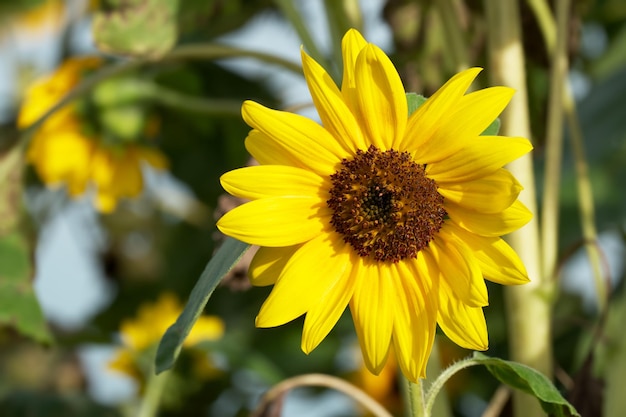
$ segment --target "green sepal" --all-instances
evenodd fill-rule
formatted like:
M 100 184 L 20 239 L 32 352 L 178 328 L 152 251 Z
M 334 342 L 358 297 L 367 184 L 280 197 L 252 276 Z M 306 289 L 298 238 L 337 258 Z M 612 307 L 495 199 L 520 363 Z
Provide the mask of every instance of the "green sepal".
M 413 114 L 413 112 L 417 110 L 427 99 L 423 95 L 415 94 L 417 93 L 408 92 L 410 93 L 406 93 L 406 96 L 408 108 L 408 114 L 409 116 Z
M 481 136 L 493 136 L 498 135 L 500 129 L 501 123 L 499 118 L 496 118 L 481 134 Z

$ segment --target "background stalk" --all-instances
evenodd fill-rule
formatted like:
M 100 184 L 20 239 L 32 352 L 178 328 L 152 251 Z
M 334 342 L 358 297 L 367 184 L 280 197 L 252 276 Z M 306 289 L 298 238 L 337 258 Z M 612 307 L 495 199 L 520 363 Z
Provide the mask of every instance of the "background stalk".
M 548 376 L 552 377 L 551 315 L 550 302 L 547 292 L 549 284 L 541 273 L 540 245 L 537 216 L 531 222 L 509 236 L 509 242 L 520 256 L 527 269 L 531 282 L 525 285 L 504 288 L 509 335 L 510 355 L 512 360 L 526 364 Z M 501 134 L 505 136 L 521 136 L 530 138 L 531 134 L 528 107 L 525 66 L 520 27 L 519 6 L 518 2 L 513 0 L 485 0 L 490 58 L 488 71 L 493 84 L 510 86 L 516 89 L 516 93 L 508 107 L 501 116 L 502 124 Z M 509 165 L 509 169 L 525 187 L 519 198 L 533 213 L 537 213 L 536 195 L 532 156 L 527 154 Z M 528 395 L 516 392 L 513 397 L 514 405 L 514 415 L 528 417 L 545 415 L 536 400 Z
M 562 166 L 563 136 L 563 100 L 568 70 L 567 44 L 568 26 L 568 16 L 571 3 L 570 0 L 559 0 L 556 5 L 557 25 L 556 44 L 552 47 L 546 39 L 552 60 L 550 76 L 550 91 L 548 99 L 548 112 L 546 138 L 546 159 L 544 181 L 543 203 L 541 221 L 543 260 L 542 276 L 547 280 L 555 281 L 556 277 L 558 260 L 559 211 L 560 181 Z

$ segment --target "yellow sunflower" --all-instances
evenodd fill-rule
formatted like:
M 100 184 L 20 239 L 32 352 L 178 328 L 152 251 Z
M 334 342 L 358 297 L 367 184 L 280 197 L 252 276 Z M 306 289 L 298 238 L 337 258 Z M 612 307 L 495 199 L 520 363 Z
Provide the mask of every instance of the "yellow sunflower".
M 503 110 L 514 92 L 508 87 L 495 87 L 464 94 L 481 69 L 471 68 L 454 76 L 410 116 L 404 89 L 396 69 L 381 49 L 367 42 L 356 30 L 349 30 L 342 42 L 344 69 L 341 90 L 334 83 L 328 73 L 306 53 L 302 52 L 303 71 L 322 125 L 296 114 L 273 110 L 247 100 L 242 107 L 243 120 L 253 128 L 246 139 L 246 148 L 262 165 L 229 171 L 220 178 L 223 188 L 232 195 L 253 200 L 225 214 L 216 224 L 224 234 L 261 247 L 250 266 L 251 282 L 256 285 L 275 285 L 256 318 L 257 327 L 280 326 L 306 313 L 301 347 L 308 354 L 324 339 L 349 304 L 367 369 L 376 374 L 382 370 L 392 345 L 402 371 L 412 382 L 424 377 L 437 323 L 449 338 L 465 348 L 485 350 L 489 342 L 482 308 L 489 303 L 484 279 L 503 284 L 520 284 L 528 281 L 525 268 L 513 250 L 500 237 L 528 223 L 532 214 L 516 199 L 522 187 L 503 166 L 533 149 L 529 141 L 519 137 L 479 136 Z
M 27 159 L 33 166 L 38 175 L 47 186 L 52 188 L 66 185 L 69 196 L 74 198 L 82 196 L 92 185 L 95 189 L 94 204 L 99 211 L 107 213 L 114 210 L 119 199 L 138 196 L 143 188 L 143 176 L 140 165 L 145 162 L 159 169 L 167 168 L 167 160 L 161 152 L 154 148 L 138 144 L 121 141 L 104 143 L 94 128 L 86 128 L 87 122 L 81 113 L 77 102 L 73 102 L 61 108 L 51 115 L 33 135 L 27 154 Z M 35 122 L 79 83 L 85 72 L 95 69 L 102 64 L 102 59 L 95 57 L 80 57 L 67 59 L 56 72 L 35 82 L 28 91 L 18 117 L 18 127 L 26 128 Z
M 141 373 L 138 369 L 138 357 L 152 348 L 156 347 L 167 329 L 173 324 L 181 313 L 183 309 L 175 294 L 165 292 L 155 302 L 143 304 L 140 308 L 136 317 L 123 321 L 120 328 L 120 334 L 123 346 L 116 353 L 115 357 L 109 364 L 109 368 L 126 374 L 137 379 L 141 379 Z M 205 341 L 214 341 L 220 339 L 224 333 L 224 323 L 218 316 L 200 316 L 191 330 L 183 345 L 188 348 Z M 208 361 L 205 354 L 196 362 L 196 367 L 204 371 L 208 369 L 215 370 Z

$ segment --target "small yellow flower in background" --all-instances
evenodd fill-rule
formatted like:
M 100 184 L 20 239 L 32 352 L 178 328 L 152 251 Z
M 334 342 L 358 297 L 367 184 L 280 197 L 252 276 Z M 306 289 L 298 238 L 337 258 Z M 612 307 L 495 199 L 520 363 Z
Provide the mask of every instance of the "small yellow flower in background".
M 43 182 L 50 187 L 66 186 L 70 197 L 81 197 L 91 186 L 95 187 L 94 203 L 99 210 L 106 213 L 113 211 L 119 199 L 138 196 L 143 188 L 142 162 L 146 162 L 156 168 L 164 170 L 167 166 L 167 161 L 164 155 L 156 149 L 138 144 L 121 141 L 105 143 L 99 136 L 86 126 L 77 103 L 73 102 L 53 113 L 34 134 L 27 153 L 27 158 Z M 18 127 L 23 128 L 28 127 L 42 116 L 79 82 L 85 73 L 102 65 L 102 59 L 95 57 L 68 58 L 55 73 L 34 83 L 27 93 L 18 118 Z
M 481 69 L 471 68 L 453 77 L 409 117 L 405 92 L 397 71 L 381 49 L 366 42 L 356 30 L 350 30 L 343 39 L 343 83 L 340 90 L 322 67 L 302 51 L 304 73 L 322 125 L 299 115 L 273 110 L 249 100 L 242 105 L 243 118 L 253 129 L 246 139 L 246 148 L 261 165 L 230 171 L 220 178 L 224 189 L 232 195 L 253 200 L 229 212 L 218 221 L 218 228 L 225 234 L 260 247 L 249 269 L 253 285 L 275 285 L 256 318 L 257 327 L 279 326 L 305 314 L 301 349 L 308 354 L 325 338 L 349 304 L 367 369 L 376 374 L 382 370 L 392 345 L 402 372 L 412 381 L 424 377 L 437 323 L 451 340 L 465 348 L 485 350 L 489 342 L 482 308 L 489 303 L 484 278 L 502 284 L 521 284 L 528 281 L 525 268 L 513 250 L 500 238 L 527 223 L 533 215 L 516 199 L 522 187 L 503 166 L 533 149 L 528 139 L 480 135 L 507 105 L 514 91 L 507 87 L 495 87 L 464 94 Z
M 55 30 L 60 28 L 65 19 L 65 2 L 62 0 L 45 0 L 40 2 L 32 7 L 28 7 L 22 11 L 18 3 L 16 6 L 20 8 L 19 13 L 14 16 L 9 22 L 20 29 L 24 29 L 30 32 L 35 32 L 44 29 L 51 29 Z M 0 32 L 7 27 L 4 25 Z M 7 16 L 1 16 L 4 18 Z
M 109 364 L 110 368 L 136 378 L 140 376 L 137 365 L 137 358 L 147 351 L 157 346 L 166 330 L 173 324 L 181 313 L 183 309 L 176 296 L 170 293 L 164 293 L 153 303 L 148 303 L 141 306 L 135 318 L 123 321 L 120 328 L 120 334 L 123 347 L 119 349 L 115 357 Z M 220 339 L 224 333 L 224 322 L 216 316 L 200 316 L 182 346 L 190 348 L 206 341 L 214 341 Z M 205 364 L 200 364 L 206 368 Z

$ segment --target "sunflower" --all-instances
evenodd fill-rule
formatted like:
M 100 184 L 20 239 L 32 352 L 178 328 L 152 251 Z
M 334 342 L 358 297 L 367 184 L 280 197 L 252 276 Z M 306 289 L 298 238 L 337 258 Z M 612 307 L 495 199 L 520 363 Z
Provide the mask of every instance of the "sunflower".
M 165 332 L 176 320 L 182 312 L 182 305 L 174 294 L 167 292 L 162 294 L 157 300 L 151 303 L 146 303 L 141 305 L 136 317 L 124 320 L 120 328 L 120 335 L 123 346 L 118 349 L 114 357 L 109 363 L 109 368 L 123 373 L 139 380 L 144 376 L 140 370 L 141 356 L 156 347 Z M 218 316 L 202 316 L 198 318 L 185 341 L 182 347 L 191 348 L 205 341 L 215 341 L 221 339 L 224 333 L 224 323 Z M 211 370 L 215 374 L 215 369 L 208 359 L 206 355 L 198 355 L 195 367 L 201 371 Z
M 221 177 L 222 186 L 230 194 L 251 200 L 225 214 L 216 224 L 224 234 L 261 247 L 250 265 L 250 279 L 254 285 L 275 285 L 256 318 L 257 327 L 279 326 L 305 314 L 301 348 L 308 354 L 325 338 L 349 304 L 366 367 L 376 375 L 382 370 L 392 346 L 403 373 L 413 382 L 425 376 L 425 368 L 433 343 L 437 323 L 449 338 L 464 348 L 483 350 L 488 346 L 488 334 L 482 308 L 489 304 L 485 279 L 502 284 L 520 284 L 528 281 L 525 269 L 517 255 L 500 237 L 521 227 L 531 219 L 531 213 L 517 198 L 522 187 L 503 166 L 533 149 L 528 139 L 514 137 L 480 136 L 508 103 L 514 91 L 507 87 L 494 87 L 464 94 L 481 69 L 473 68 L 457 74 L 409 116 L 406 95 L 397 71 L 382 50 L 366 41 L 356 30 L 349 30 L 342 41 L 344 77 L 340 90 L 324 69 L 302 50 L 304 74 L 322 125 L 299 115 L 270 109 L 249 100 L 242 105 L 243 120 L 253 128 L 246 139 L 246 148 L 262 165 L 232 170 Z
M 120 140 L 109 140 L 105 142 L 101 133 L 98 125 L 89 123 L 88 117 L 82 113 L 80 102 L 75 101 L 61 108 L 48 117 L 33 135 L 27 154 L 27 159 L 33 166 L 41 180 L 51 189 L 65 184 L 70 197 L 75 198 L 82 196 L 91 185 L 95 187 L 94 204 L 99 211 L 109 213 L 115 209 L 119 199 L 127 197 L 136 197 L 143 189 L 142 163 L 145 162 L 158 169 L 164 169 L 168 166 L 165 156 L 155 148 Z M 36 81 L 28 90 L 18 116 L 18 126 L 23 129 L 33 124 L 78 84 L 85 73 L 102 65 L 102 59 L 95 57 L 79 57 L 66 60 L 55 73 Z

